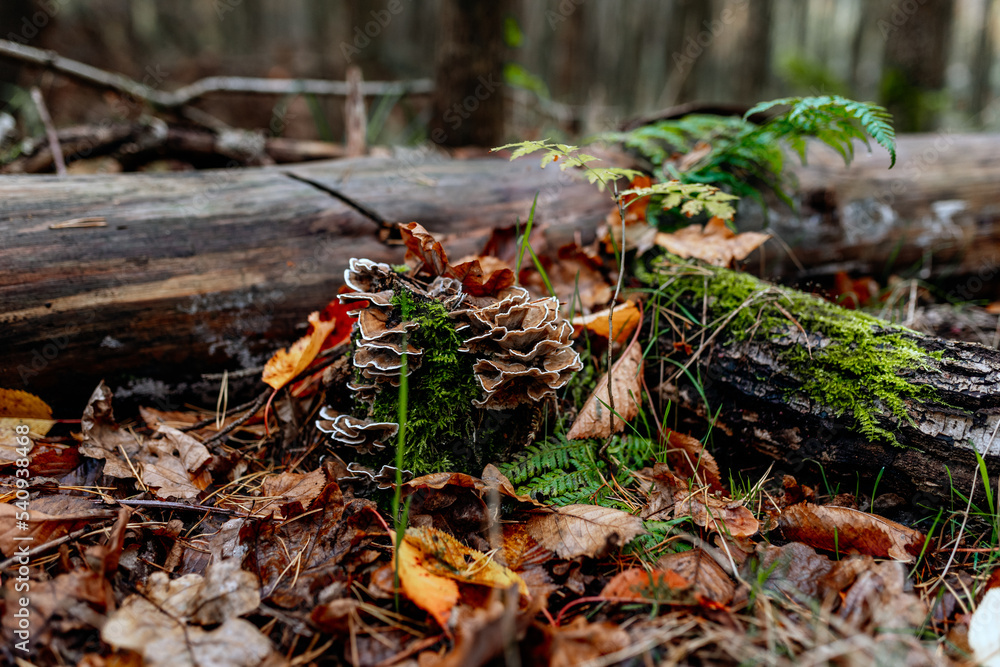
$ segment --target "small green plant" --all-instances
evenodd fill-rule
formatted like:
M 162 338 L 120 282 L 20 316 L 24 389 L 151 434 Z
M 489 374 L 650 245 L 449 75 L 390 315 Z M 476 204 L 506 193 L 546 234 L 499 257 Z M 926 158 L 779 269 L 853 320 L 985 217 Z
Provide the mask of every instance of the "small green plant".
M 680 212 L 690 217 L 703 212 L 728 220 L 732 218 L 735 211 L 731 202 L 737 197 L 722 192 L 719 188 L 703 183 L 683 183 L 677 180 L 671 180 L 646 187 L 618 190 L 616 182 L 623 178 L 631 180 L 643 174 L 637 170 L 612 167 L 598 167 L 591 163 L 602 161 L 595 156 L 579 152 L 579 147 L 565 144 L 552 144 L 547 140 L 527 141 L 496 147 L 492 151 L 511 150 L 511 160 L 542 151 L 541 164 L 543 168 L 553 163 L 559 163 L 561 169 L 580 168 L 590 183 L 597 185 L 600 190 L 614 189 L 614 201 L 620 206 L 626 207 L 645 197 L 662 197 L 661 205 L 664 210 L 680 207 Z
M 851 100 L 837 95 L 814 97 L 792 97 L 763 102 L 750 109 L 742 118 L 695 114 L 678 119 L 661 121 L 627 132 L 603 134 L 597 138 L 606 141 L 621 142 L 640 153 L 653 164 L 656 176 L 661 179 L 674 179 L 685 184 L 711 184 L 726 188 L 735 195 L 753 198 L 763 203 L 763 190 L 771 190 L 789 205 L 793 205 L 784 174 L 785 158 L 783 146 L 789 146 L 806 162 L 806 139 L 815 138 L 834 148 L 848 164 L 853 157 L 855 139 L 868 143 L 869 137 L 889 152 L 892 166 L 896 159 L 893 129 L 889 112 L 876 104 Z M 748 117 L 770 111 L 781 105 L 788 108 L 761 124 L 751 122 Z

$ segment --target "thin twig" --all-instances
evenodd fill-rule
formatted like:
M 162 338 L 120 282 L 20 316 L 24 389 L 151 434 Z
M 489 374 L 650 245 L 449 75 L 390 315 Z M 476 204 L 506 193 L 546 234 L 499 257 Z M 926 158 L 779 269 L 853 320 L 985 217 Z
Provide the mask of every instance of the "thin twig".
M 244 414 L 244 415 L 232 422 L 224 428 L 203 442 L 206 447 L 215 443 L 220 440 L 250 419 L 267 401 L 272 392 L 270 388 L 258 396 Z
M 231 509 L 202 505 L 194 505 L 177 502 L 152 500 L 132 499 L 120 499 L 110 498 L 108 499 L 123 506 L 134 507 L 146 507 L 160 509 L 167 509 L 183 511 L 193 511 L 206 512 L 229 515 L 235 515 L 236 511 Z
M 59 176 L 67 176 L 67 171 L 65 161 L 61 148 L 56 130 L 54 126 L 40 89 L 36 86 L 31 88 L 30 93 L 33 101 L 37 109 L 39 117 L 44 127 L 56 171 Z
M 316 79 L 277 79 L 246 77 L 207 77 L 172 92 L 158 90 L 120 74 L 107 71 L 64 57 L 53 51 L 39 49 L 8 40 L 0 40 L 0 56 L 43 67 L 73 79 L 149 102 L 152 106 L 168 110 L 175 110 L 186 106 L 211 93 L 231 93 L 281 95 L 304 94 L 323 96 L 347 96 L 349 89 L 348 82 Z M 360 89 L 365 96 L 413 95 L 430 94 L 433 90 L 433 82 L 430 78 L 399 82 L 376 81 L 363 82 Z

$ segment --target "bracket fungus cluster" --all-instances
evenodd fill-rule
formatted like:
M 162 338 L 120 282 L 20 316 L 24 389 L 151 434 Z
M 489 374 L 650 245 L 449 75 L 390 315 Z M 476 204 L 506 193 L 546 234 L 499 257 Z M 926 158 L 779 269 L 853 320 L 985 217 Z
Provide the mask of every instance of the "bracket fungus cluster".
M 563 386 L 582 365 L 570 342 L 572 325 L 561 317 L 557 298 L 532 299 L 526 290 L 514 285 L 514 273 L 506 267 L 486 273 L 477 259 L 452 266 L 440 244 L 416 222 L 401 227 L 409 271 L 400 272 L 385 264 L 353 258 L 344 276 L 348 287 L 355 291 L 340 295 L 341 302 L 358 304 L 352 361 L 354 372 L 349 387 L 357 398 L 359 416 L 322 413 L 317 426 L 339 444 L 353 449 L 358 455 L 375 455 L 396 432 L 395 414 L 403 372 L 408 378 L 407 467 L 421 473 L 449 466 L 482 465 L 481 454 L 511 447 L 511 428 L 484 429 L 485 421 L 502 424 L 523 420 L 484 419 L 484 415 L 503 415 L 528 406 L 532 409 Z M 362 463 L 375 466 L 385 462 L 370 457 Z

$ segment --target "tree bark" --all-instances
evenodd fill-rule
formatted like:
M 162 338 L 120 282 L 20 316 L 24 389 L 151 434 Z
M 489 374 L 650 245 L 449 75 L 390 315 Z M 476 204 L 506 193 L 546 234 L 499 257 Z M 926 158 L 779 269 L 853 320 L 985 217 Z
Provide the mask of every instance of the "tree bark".
M 449 161 L 425 153 L 397 159 L 363 158 L 289 166 L 161 174 L 128 174 L 95 177 L 7 176 L 0 180 L 0 386 L 23 388 L 55 401 L 83 401 L 102 376 L 113 382 L 126 375 L 170 381 L 218 370 L 250 367 L 262 363 L 277 346 L 299 336 L 306 315 L 334 298 L 351 256 L 400 264 L 403 249 L 385 241 L 393 222 L 415 220 L 441 236 L 455 259 L 480 250 L 493 228 L 512 226 L 519 216 L 523 221 L 539 191 L 536 226 L 547 226 L 551 244 L 571 243 L 575 231 L 589 237 L 611 206 L 606 194 L 565 172 L 501 159 Z
M 954 7 L 953 0 L 928 0 L 914 3 L 893 3 L 878 21 L 886 40 L 882 93 L 882 103 L 893 113 L 896 130 L 902 132 L 927 131 L 935 127 L 936 116 L 930 95 L 941 92 L 944 87 Z
M 504 52 L 503 19 L 510 10 L 510 0 L 483 2 L 476 0 L 443 0 L 440 21 L 441 30 L 436 61 L 435 88 L 433 100 L 433 117 L 429 126 L 430 138 L 437 144 L 453 147 L 472 145 L 490 147 L 503 143 L 504 116 L 503 73 Z
M 996 135 L 936 133 L 898 136 L 897 143 L 898 164 L 890 171 L 888 154 L 877 146 L 870 152 L 858 143 L 853 163 L 845 168 L 841 156 L 821 145 L 810 146 L 807 166 L 802 166 L 796 158 L 789 158 L 788 168 L 797 179 L 800 209 L 796 214 L 777 204 L 770 212 L 769 227 L 789 246 L 794 257 L 773 241 L 764 248 L 762 276 L 784 280 L 823 281 L 839 271 L 884 278 L 897 273 L 907 277 L 919 271 L 920 278 L 940 281 L 956 302 L 1000 298 L 1000 281 L 996 280 L 1000 267 L 1000 193 L 995 186 L 1000 179 L 1000 139 Z M 742 230 L 764 225 L 763 218 L 754 219 L 749 206 L 736 220 Z M 753 257 L 747 266 L 761 266 Z
M 690 313 L 708 312 L 707 320 L 722 319 L 722 330 L 660 324 L 662 354 L 674 357 L 688 345 L 702 353 L 679 359 L 679 365 L 691 362 L 690 374 L 661 377 L 659 369 L 650 370 L 649 387 L 659 385 L 659 397 L 699 412 L 707 418 L 717 415 L 713 430 L 732 436 L 724 439 L 739 447 L 749 446 L 781 462 L 771 475 L 794 474 L 809 466 L 823 465 L 825 475 L 861 476 L 862 486 L 870 488 L 883 469 L 879 490 L 907 494 L 929 494 L 936 499 L 953 499 L 953 490 L 968 495 L 978 469 L 975 451 L 984 457 L 994 484 L 1000 467 L 1000 351 L 977 344 L 948 341 L 902 330 L 904 339 L 941 358 L 926 357 L 927 367 L 915 366 L 898 371 L 910 386 L 929 388 L 931 399 L 906 400 L 905 408 L 912 422 L 899 418 L 880 402 L 874 414 L 879 424 L 894 434 L 898 443 L 863 435 L 852 412 L 843 412 L 810 395 L 805 388 L 816 372 L 820 359 L 837 344 L 826 333 L 810 327 L 807 313 L 801 301 L 789 302 L 795 291 L 758 282 L 752 291 L 759 296 L 770 288 L 774 303 L 788 307 L 781 326 L 768 327 L 764 300 L 756 300 L 747 306 L 762 325 L 751 333 L 726 328 L 728 313 L 712 312 L 712 300 L 726 297 L 725 269 L 698 269 L 697 283 L 706 281 L 708 301 L 692 297 L 684 278 L 670 284 L 669 290 Z M 863 389 L 876 386 L 878 367 L 870 371 L 844 375 L 844 379 Z M 886 345 L 895 345 L 899 331 L 874 326 L 873 334 Z M 810 362 L 789 363 L 789 352 L 809 349 Z M 846 321 L 861 321 L 857 312 L 835 308 Z M 981 478 L 977 485 L 977 497 L 983 490 Z M 698 377 L 700 388 L 689 380 Z

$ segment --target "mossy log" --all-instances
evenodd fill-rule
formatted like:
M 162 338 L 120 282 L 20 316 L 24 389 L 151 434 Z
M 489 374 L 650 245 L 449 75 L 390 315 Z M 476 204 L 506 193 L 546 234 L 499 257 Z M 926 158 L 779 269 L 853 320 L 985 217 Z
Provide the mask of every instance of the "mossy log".
M 282 166 L 175 173 L 60 177 L 27 175 L 0 177 L 0 386 L 27 389 L 61 405 L 79 406 L 103 377 L 114 387 L 147 378 L 165 382 L 189 381 L 203 373 L 261 365 L 274 349 L 301 335 L 305 316 L 333 299 L 352 256 L 399 264 L 404 253 L 393 223 L 417 221 L 441 238 L 453 258 L 479 251 L 493 230 L 525 218 L 537 194 L 536 223 L 554 246 L 590 236 L 611 207 L 606 195 L 570 173 L 503 159 L 446 160 L 434 154 L 416 153 L 396 159 L 373 157 Z
M 650 387 L 659 385 L 659 395 L 716 418 L 715 425 L 739 445 L 752 447 L 780 461 L 777 472 L 793 473 L 822 464 L 826 475 L 861 475 L 863 489 L 871 490 L 877 478 L 880 492 L 929 493 L 937 499 L 958 499 L 953 492 L 968 494 L 979 471 L 976 452 L 985 460 L 994 490 L 1000 467 L 1000 351 L 974 343 L 953 342 L 922 335 L 856 311 L 845 310 L 813 296 L 762 282 L 748 275 L 676 261 L 652 274 L 659 285 L 661 352 L 675 361 L 690 348 L 691 354 L 678 360 L 688 371 L 670 376 L 671 363 L 652 370 Z M 977 480 L 977 496 L 982 496 L 983 482 Z

